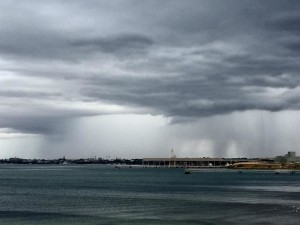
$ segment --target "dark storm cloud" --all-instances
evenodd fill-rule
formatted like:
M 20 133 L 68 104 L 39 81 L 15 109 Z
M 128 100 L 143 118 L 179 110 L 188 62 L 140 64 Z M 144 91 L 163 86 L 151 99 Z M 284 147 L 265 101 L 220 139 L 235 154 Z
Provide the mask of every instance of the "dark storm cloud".
M 280 32 L 287 32 L 294 33 L 299 35 L 300 33 L 300 17 L 298 13 L 300 12 L 296 11 L 295 14 L 290 15 L 290 14 L 283 15 L 268 21 L 267 25 L 272 29 L 275 31 Z M 292 13 L 294 12 L 292 11 L 291 11 Z M 298 8 L 299 10 L 299 5 Z
M 278 79 L 267 80 L 267 77 L 257 78 L 247 81 L 243 80 L 243 83 L 234 84 L 226 84 L 226 78 L 213 81 L 208 81 L 204 82 L 200 79 L 196 79 L 192 77 L 184 79 L 180 78 L 159 79 L 153 78 L 136 78 L 132 80 L 120 77 L 116 80 L 107 78 L 98 80 L 93 79 L 87 89 L 83 90 L 83 94 L 95 100 L 100 98 L 105 99 L 110 102 L 116 102 L 119 104 L 125 104 L 133 106 L 146 106 L 155 109 L 156 113 L 161 113 L 171 117 L 189 117 L 196 118 L 228 113 L 235 111 L 256 110 L 278 111 L 286 109 L 295 109 L 300 106 L 295 104 L 294 99 L 285 97 L 280 95 L 281 93 L 271 97 L 260 97 L 266 94 L 261 87 L 290 87 L 294 88 L 295 85 L 290 81 L 281 82 L 280 79 L 287 79 L 279 77 Z M 243 90 L 244 84 L 256 87 L 256 90 L 250 89 L 249 91 Z M 254 90 L 256 94 L 262 94 L 257 96 L 250 96 Z M 106 90 L 110 87 L 115 87 L 110 89 L 108 94 Z M 102 88 L 97 88 L 101 85 Z
M 44 34 L 38 35 L 40 40 L 34 40 L 35 36 L 30 33 L 30 35 L 22 33 L 22 38 L 15 40 L 9 35 L 1 41 L 0 42 L 0 53 L 13 57 L 22 58 L 26 60 L 73 60 L 77 61 L 81 59 L 81 57 L 85 59 L 92 54 L 99 52 L 105 53 L 122 54 L 135 54 L 145 49 L 154 44 L 152 40 L 145 36 L 137 34 L 124 34 L 111 36 L 104 38 L 105 37 L 89 38 L 83 38 L 79 37 L 75 39 L 71 37 L 60 37 L 60 33 L 57 36 L 51 37 L 53 34 L 48 35 L 47 32 Z M 14 36 L 20 34 L 11 34 Z M 31 32 L 27 30 L 26 32 Z
M 96 1 L 56 1 L 46 2 L 28 0 L 18 4 L 14 1 L 5 1 L 0 4 L 0 61 L 1 71 L 0 84 L 6 87 L 0 90 L 0 102 L 2 106 L 2 116 L 0 126 L 13 128 L 32 133 L 48 133 L 55 128 L 51 124 L 61 124 L 69 118 L 94 115 L 103 113 L 101 104 L 91 109 L 80 110 L 80 106 L 73 108 L 67 106 L 75 102 L 83 104 L 104 102 L 108 104 L 139 109 L 147 109 L 149 113 L 163 115 L 177 120 L 194 119 L 238 111 L 255 110 L 277 111 L 289 109 L 299 109 L 298 97 L 300 60 L 299 43 L 300 5 L 298 1 L 241 1 L 237 0 L 223 1 Z M 23 99 L 28 103 L 19 106 L 20 113 L 13 115 L 10 110 L 16 98 Z M 37 121 L 29 119 L 32 113 L 29 109 L 34 109 L 43 116 L 37 117 Z M 30 104 L 37 99 L 42 103 L 46 102 L 47 107 L 39 107 L 39 103 Z
M 300 41 L 291 41 L 287 43 L 284 43 L 284 46 L 288 49 L 295 52 L 296 54 L 300 52 Z
M 117 37 L 101 38 L 96 38 L 80 40 L 74 41 L 70 44 L 76 48 L 80 48 L 84 50 L 96 51 L 113 52 L 113 53 L 117 52 L 124 51 L 124 50 L 130 53 L 131 50 L 137 49 L 142 49 L 152 45 L 153 41 L 150 39 L 144 36 L 140 35 L 125 35 Z
M 23 116 L 16 117 L 10 116 L 2 116 L 2 118 L 0 122 L 0 126 L 3 127 L 8 127 L 16 131 L 21 132 L 32 134 L 53 134 L 54 132 L 59 133 L 64 125 L 66 125 L 66 118 L 62 117 L 42 117 L 44 116 L 37 117 L 36 115 L 32 116 L 27 115 L 23 115 Z

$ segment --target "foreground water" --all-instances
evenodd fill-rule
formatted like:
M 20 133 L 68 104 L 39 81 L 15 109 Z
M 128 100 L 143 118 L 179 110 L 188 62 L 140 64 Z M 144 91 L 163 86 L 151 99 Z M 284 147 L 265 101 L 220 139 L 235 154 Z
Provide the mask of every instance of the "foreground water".
M 0 165 L 0 225 L 7 225 L 51 225 L 116 225 L 153 224 L 157 225 L 212 224 L 270 224 L 291 225 L 300 223 L 300 173 L 275 175 L 273 171 L 265 172 L 244 172 L 240 175 L 237 171 L 219 170 L 206 170 L 188 175 L 184 174 L 182 169 L 128 168 L 117 169 L 107 166 L 59 166 L 15 165 Z

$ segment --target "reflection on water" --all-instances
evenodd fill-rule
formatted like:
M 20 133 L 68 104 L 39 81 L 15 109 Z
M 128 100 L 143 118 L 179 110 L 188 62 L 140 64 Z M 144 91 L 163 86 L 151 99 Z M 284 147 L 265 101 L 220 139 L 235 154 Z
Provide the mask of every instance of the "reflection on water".
M 298 224 L 300 217 L 300 174 L 297 173 L 293 175 L 285 174 L 276 175 L 272 172 L 249 172 L 240 174 L 235 171 L 219 170 L 205 170 L 189 175 L 185 175 L 182 169 L 152 168 L 124 168 L 120 170 L 107 166 L 71 166 L 0 165 L 0 225 L 63 224 L 93 224 L 97 225 L 106 224 L 221 224 Z

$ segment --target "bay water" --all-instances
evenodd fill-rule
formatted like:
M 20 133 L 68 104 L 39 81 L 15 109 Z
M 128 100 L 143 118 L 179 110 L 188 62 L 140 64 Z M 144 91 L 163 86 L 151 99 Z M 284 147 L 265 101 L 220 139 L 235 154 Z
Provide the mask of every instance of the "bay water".
M 300 224 L 300 172 L 293 173 L 274 174 L 274 171 L 245 171 L 241 173 L 235 170 L 217 169 L 209 169 L 185 175 L 183 169 L 155 168 L 125 168 L 117 169 L 112 166 L 94 165 L 0 165 L 0 225 L 118 225 L 160 225 L 229 224 L 233 225 L 248 224 L 270 224 L 287 225 Z

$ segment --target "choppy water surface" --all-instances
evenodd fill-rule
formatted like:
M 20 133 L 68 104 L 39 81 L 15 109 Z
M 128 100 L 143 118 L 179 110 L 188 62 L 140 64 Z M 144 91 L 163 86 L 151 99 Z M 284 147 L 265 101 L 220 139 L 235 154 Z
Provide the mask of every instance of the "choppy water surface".
M 39 224 L 46 225 L 52 224 L 59 225 L 116 225 L 153 224 L 157 225 L 214 224 L 276 224 L 285 225 L 300 224 L 300 173 L 275 175 L 272 171 L 268 172 L 245 172 L 240 175 L 237 171 L 217 170 L 206 170 L 188 175 L 184 174 L 182 169 L 144 168 L 127 168 L 117 169 L 107 166 L 48 166 L 26 165 L 0 165 L 0 225 L 35 225 Z

